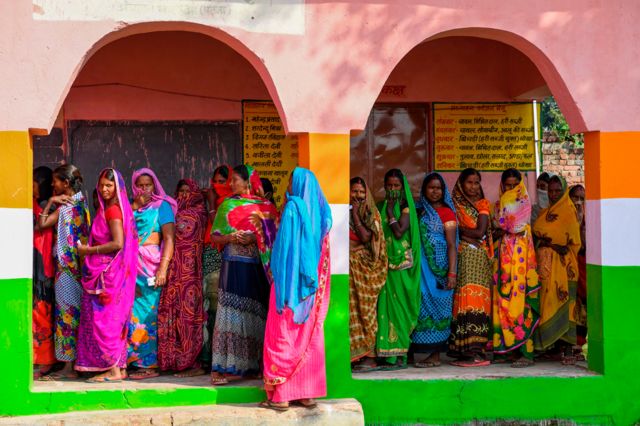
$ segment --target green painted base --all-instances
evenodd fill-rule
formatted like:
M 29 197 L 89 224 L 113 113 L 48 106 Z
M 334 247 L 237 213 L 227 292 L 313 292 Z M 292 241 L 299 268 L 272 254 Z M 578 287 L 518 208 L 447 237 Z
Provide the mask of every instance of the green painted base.
M 390 380 L 352 380 L 349 361 L 348 308 L 348 275 L 332 275 L 331 305 L 325 328 L 328 390 L 330 398 L 357 398 L 363 406 L 367 423 L 419 423 L 440 424 L 469 422 L 478 419 L 489 421 L 499 419 L 530 421 L 549 419 L 568 419 L 585 424 L 632 424 L 640 420 L 640 404 L 636 403 L 640 390 L 640 338 L 635 326 L 635 307 L 640 297 L 640 267 L 602 267 L 589 265 L 589 363 L 591 369 L 605 375 L 574 378 L 539 377 L 500 379 L 410 381 Z M 264 398 L 264 392 L 257 388 L 197 388 L 154 391 L 148 390 L 132 391 L 110 390 L 40 393 L 31 392 L 31 366 L 30 335 L 31 283 L 29 279 L 0 280 L 0 304 L 3 308 L 2 323 L 0 327 L 0 360 L 4 367 L 0 382 L 0 415 L 27 415 L 82 410 L 137 408 L 143 407 L 257 402 Z

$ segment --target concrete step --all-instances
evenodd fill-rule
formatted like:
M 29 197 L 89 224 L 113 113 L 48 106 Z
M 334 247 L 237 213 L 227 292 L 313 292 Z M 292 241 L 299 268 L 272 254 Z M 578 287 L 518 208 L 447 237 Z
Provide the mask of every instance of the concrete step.
M 344 426 L 364 426 L 364 417 L 361 405 L 354 399 L 337 399 L 333 400 L 319 400 L 316 408 L 291 407 L 286 413 L 261 408 L 254 404 L 187 406 L 136 409 L 74 412 L 59 414 L 0 418 L 0 425 L 88 426 L 101 425 L 117 426 L 124 425 L 212 425 L 232 426 L 245 425 L 321 425 Z

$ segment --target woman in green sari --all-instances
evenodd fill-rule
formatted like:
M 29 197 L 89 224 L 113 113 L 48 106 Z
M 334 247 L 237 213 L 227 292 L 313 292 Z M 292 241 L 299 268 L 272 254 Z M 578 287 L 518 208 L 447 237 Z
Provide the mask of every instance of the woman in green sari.
M 383 232 L 385 237 L 388 257 L 388 269 L 387 280 L 379 295 L 378 306 L 377 356 L 386 360 L 381 368 L 386 370 L 407 368 L 406 356 L 411 343 L 411 335 L 417 323 L 420 305 L 420 260 L 421 252 L 418 220 L 415 206 L 407 180 L 399 169 L 391 169 L 385 175 L 385 183 L 386 197 L 379 207 L 381 214 Z

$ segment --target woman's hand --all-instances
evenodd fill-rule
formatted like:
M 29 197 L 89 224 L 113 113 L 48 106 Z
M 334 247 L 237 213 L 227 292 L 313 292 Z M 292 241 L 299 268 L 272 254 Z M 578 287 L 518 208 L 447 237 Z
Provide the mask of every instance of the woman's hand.
M 551 244 L 551 248 L 555 251 L 562 256 L 566 255 L 567 254 L 569 250 L 567 246 L 563 246 L 555 244 Z
M 243 245 L 249 245 L 255 242 L 256 240 L 254 233 L 241 231 L 235 234 L 237 235 L 236 240 L 237 242 Z
M 448 278 L 447 285 L 447 289 L 451 290 L 455 289 L 455 288 L 457 284 L 457 278 L 458 277 L 449 275 Z
M 167 281 L 167 272 L 166 268 L 164 268 L 160 267 L 157 272 L 155 276 L 156 276 L 156 280 L 155 285 L 156 287 L 160 287 L 165 285 Z
M 65 194 L 61 194 L 63 195 L 56 195 L 51 197 L 50 200 L 51 202 L 56 204 L 59 205 L 73 205 L 73 201 L 72 197 Z
M 89 251 L 90 247 L 88 244 L 84 245 L 79 240 L 77 243 L 77 250 L 78 254 L 82 257 L 84 257 L 88 254 L 90 254 Z
M 136 210 L 146 205 L 151 199 L 151 194 L 145 193 L 144 192 L 134 198 L 134 201 L 132 205 L 132 210 Z

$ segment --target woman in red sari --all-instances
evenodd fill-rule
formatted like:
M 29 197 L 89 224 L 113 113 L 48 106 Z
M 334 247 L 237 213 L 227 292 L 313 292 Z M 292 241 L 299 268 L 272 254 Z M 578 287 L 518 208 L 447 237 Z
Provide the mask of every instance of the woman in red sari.
M 33 204 L 34 226 L 33 242 L 34 246 L 33 273 L 33 315 L 32 329 L 33 333 L 34 371 L 34 378 L 38 378 L 42 375 L 47 374 L 56 361 L 54 349 L 53 334 L 53 305 L 54 295 L 53 280 L 55 273 L 55 266 L 53 256 L 53 229 L 40 229 L 37 225 L 39 216 L 42 212 L 42 206 L 52 195 L 52 185 L 53 175 L 52 170 L 47 167 L 42 166 L 33 170 Z
M 207 221 L 204 198 L 197 184 L 192 179 L 184 179 L 179 181 L 176 192 L 177 207 L 174 256 L 170 267 L 167 286 L 163 287 L 158 312 L 158 361 L 160 369 L 177 371 L 176 377 L 189 377 L 204 374 L 197 359 L 202 347 L 204 316 L 202 294 L 202 267 L 203 235 Z

